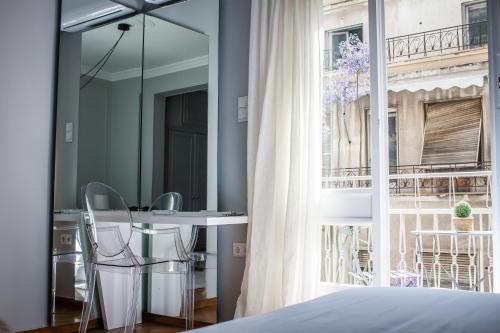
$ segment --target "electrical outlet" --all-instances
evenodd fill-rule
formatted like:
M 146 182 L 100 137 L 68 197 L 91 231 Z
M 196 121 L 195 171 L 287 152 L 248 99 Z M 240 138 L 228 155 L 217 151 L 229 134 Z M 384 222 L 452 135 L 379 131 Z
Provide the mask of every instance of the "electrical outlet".
M 246 244 L 244 243 L 233 243 L 233 257 L 245 257 L 246 255 Z
M 61 234 L 60 237 L 60 244 L 63 245 L 72 245 L 72 234 Z

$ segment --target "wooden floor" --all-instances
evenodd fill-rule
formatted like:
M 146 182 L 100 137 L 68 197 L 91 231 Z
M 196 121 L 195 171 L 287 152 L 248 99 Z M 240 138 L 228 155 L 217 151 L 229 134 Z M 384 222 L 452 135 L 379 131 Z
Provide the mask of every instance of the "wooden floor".
M 182 332 L 184 329 L 174 327 L 170 327 L 165 325 L 153 323 L 144 323 L 135 326 L 134 333 L 173 333 Z M 86 332 L 93 333 L 119 333 L 123 332 L 123 327 L 118 329 L 112 330 L 107 331 L 103 329 L 95 329 L 89 330 Z
M 52 326 L 59 326 L 72 324 L 79 323 L 82 311 L 83 303 L 60 298 L 56 298 L 55 311 L 52 315 Z
M 77 332 L 81 315 L 82 303 L 78 302 L 74 302 L 58 298 L 56 301 L 56 310 L 52 317 L 52 327 L 33 331 L 30 333 L 44 333 L 48 332 L 55 333 L 68 333 Z M 171 333 L 183 331 L 184 320 L 179 318 L 161 316 L 144 313 L 143 318 L 144 323 L 136 326 L 135 333 Z M 201 327 L 216 323 L 216 298 L 196 302 L 195 307 L 195 327 Z M 102 328 L 95 327 L 102 327 L 102 320 L 92 320 L 89 324 L 88 332 L 98 333 L 105 332 L 123 332 L 123 328 L 107 331 Z
M 60 326 L 64 326 L 74 324 L 79 324 L 81 315 L 81 307 L 75 306 L 62 305 L 60 306 L 56 306 L 56 312 L 52 316 L 52 326 L 56 327 Z M 202 324 L 212 324 L 216 323 L 216 305 L 209 305 L 202 308 L 196 309 L 195 314 L 195 321 L 200 323 L 199 327 L 204 325 Z

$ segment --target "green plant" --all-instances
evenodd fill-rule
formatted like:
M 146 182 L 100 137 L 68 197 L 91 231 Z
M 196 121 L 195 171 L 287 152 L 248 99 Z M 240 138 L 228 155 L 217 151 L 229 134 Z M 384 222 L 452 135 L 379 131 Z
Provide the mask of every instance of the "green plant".
M 454 209 L 454 213 L 456 217 L 461 218 L 468 218 L 471 214 L 472 209 L 469 203 L 465 202 L 466 201 L 462 201 L 455 204 Z

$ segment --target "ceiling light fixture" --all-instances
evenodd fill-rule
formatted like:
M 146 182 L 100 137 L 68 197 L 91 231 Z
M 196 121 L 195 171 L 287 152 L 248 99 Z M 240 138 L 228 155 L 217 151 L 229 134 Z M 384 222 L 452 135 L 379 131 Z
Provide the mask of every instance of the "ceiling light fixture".
M 111 48 L 91 69 L 84 73 L 80 75 L 80 78 L 83 79 L 88 77 L 87 81 L 81 85 L 80 90 L 82 90 L 91 83 L 101 70 L 108 61 L 118 45 L 124 34 L 130 30 L 131 25 L 127 23 L 119 23 L 117 28 L 121 33 L 118 39 Z

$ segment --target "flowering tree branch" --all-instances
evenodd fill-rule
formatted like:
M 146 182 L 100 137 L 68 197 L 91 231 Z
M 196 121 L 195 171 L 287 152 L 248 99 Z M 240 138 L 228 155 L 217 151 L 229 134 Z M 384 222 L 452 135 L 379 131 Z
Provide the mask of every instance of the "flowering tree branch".
M 351 142 L 347 128 L 345 117 L 345 105 L 355 102 L 363 95 L 367 94 L 369 90 L 369 79 L 368 75 L 369 69 L 369 51 L 368 44 L 362 42 L 356 34 L 348 35 L 347 40 L 340 43 L 339 48 L 340 57 L 336 62 L 336 70 L 331 77 L 325 79 L 324 86 L 324 100 L 325 104 L 336 103 L 343 107 L 343 121 L 349 144 Z
M 362 95 L 366 94 L 369 89 L 368 83 L 369 59 L 369 53 L 368 44 L 361 42 L 357 35 L 354 34 L 349 36 L 347 40 L 340 43 L 339 48 L 340 57 L 336 62 L 337 71 L 334 72 L 331 78 L 326 79 L 324 85 L 324 97 L 326 103 L 339 103 L 343 105 L 351 103 L 355 101 Z

